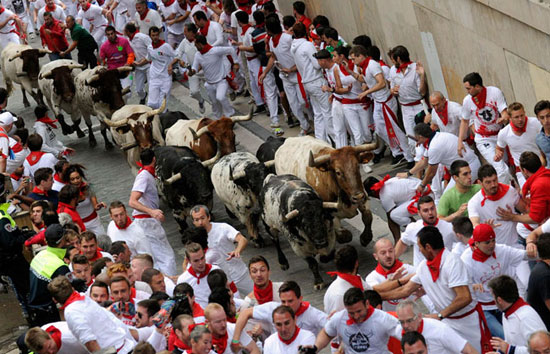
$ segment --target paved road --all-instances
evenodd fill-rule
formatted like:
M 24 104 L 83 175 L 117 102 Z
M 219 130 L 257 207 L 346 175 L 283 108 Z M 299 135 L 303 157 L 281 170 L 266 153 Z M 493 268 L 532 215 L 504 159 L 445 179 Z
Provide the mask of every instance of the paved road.
M 66 145 L 76 150 L 76 155 L 71 158 L 71 162 L 80 163 L 86 166 L 86 175 L 96 191 L 99 200 L 108 204 L 116 199 L 127 203 L 134 178 L 121 151 L 117 149 L 105 152 L 102 139 L 97 130 L 95 134 L 99 145 L 93 149 L 88 146 L 87 138 L 78 139 L 75 134 L 68 136 L 62 136 L 59 130 L 58 135 Z M 322 309 L 324 291 L 314 291 L 313 286 L 313 279 L 306 262 L 295 255 L 287 242 L 283 240 L 282 247 L 290 263 L 290 270 L 282 271 L 278 265 L 274 246 L 269 243 L 262 249 L 250 247 L 243 252 L 242 256 L 245 263 L 253 255 L 262 254 L 270 261 L 273 281 L 297 280 L 302 288 L 303 296 L 315 306 Z M 265 128 L 269 127 L 269 120 L 266 115 L 256 116 L 252 121 L 239 124 L 235 130 L 239 150 L 255 153 L 257 148 L 271 133 Z M 376 266 L 372 255 L 372 244 L 363 248 L 359 242 L 359 235 L 363 228 L 360 218 L 357 217 L 343 224 L 354 233 L 354 238 L 351 244 L 357 247 L 360 257 L 360 274 L 365 276 Z M 183 111 L 190 118 L 199 118 L 197 102 L 189 98 L 188 90 L 182 84 L 174 83 L 171 96 L 168 102 L 168 109 Z M 167 217 L 164 226 L 170 242 L 176 252 L 177 262 L 181 265 L 184 253 L 177 226 L 166 205 L 161 205 Z M 33 110 L 36 104 L 31 100 L 31 107 L 23 108 L 20 91 L 16 90 L 9 99 L 8 109 L 23 117 L 27 128 L 32 131 L 34 119 Z M 374 214 L 373 231 L 375 238 L 390 236 L 385 220 L 385 214 L 378 200 L 372 200 L 371 205 Z M 216 221 L 229 223 L 246 235 L 246 230 L 239 222 L 228 217 L 219 199 L 215 198 L 213 212 Z M 21 317 L 16 314 L 0 325 L 0 335 L 6 335 L 0 341 L 9 342 L 13 330 L 23 323 Z M 12 312 L 20 310 L 12 297 L 0 294 L 0 307 L 7 303 Z M 379 176 L 393 172 L 387 161 L 375 166 L 373 174 Z M 242 113 L 248 112 L 248 99 L 241 97 L 234 102 L 236 109 Z M 105 228 L 110 220 L 106 209 L 99 213 Z M 322 272 L 334 270 L 333 262 L 319 265 Z M 286 136 L 296 136 L 298 132 L 297 127 L 286 131 Z M 10 347 L 0 345 L 0 354 L 8 351 Z M 137 103 L 137 97 L 131 97 L 128 102 L 132 104 Z M 325 282 L 330 282 L 329 277 L 325 275 Z M 206 116 L 211 112 L 208 106 Z M 408 253 L 405 258 L 411 258 Z

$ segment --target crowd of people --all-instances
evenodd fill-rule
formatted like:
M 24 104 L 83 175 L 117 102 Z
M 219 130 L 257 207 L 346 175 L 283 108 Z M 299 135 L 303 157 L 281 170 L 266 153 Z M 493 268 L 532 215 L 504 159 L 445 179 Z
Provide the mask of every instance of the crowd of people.
M 187 81 L 191 97 L 198 102 L 201 114 L 205 112 L 204 86 L 215 119 L 235 114 L 231 101 L 238 96 L 249 96 L 258 113 L 267 112 L 274 135 L 284 135 L 279 119 L 280 104 L 289 126 L 300 125 L 300 137 L 310 134 L 338 148 L 379 141 L 371 162 L 380 163 L 388 146 L 394 167 L 406 167 L 406 171 L 380 179 L 370 176 L 363 183 L 368 195 L 381 201 L 393 239 L 381 237 L 373 245 L 376 268 L 364 277 L 357 273 L 363 260 L 352 245 L 339 246 L 334 253 L 335 278 L 326 290 L 322 310 L 304 300 L 298 280 L 271 279 L 269 260 L 256 253 L 245 262 L 241 256 L 249 240 L 229 224 L 214 222 L 208 206 L 196 205 L 189 213 L 194 226 L 184 231 L 185 260 L 180 269 L 165 233 L 156 182 L 154 152 L 148 148 L 140 153 L 140 168 L 127 201 L 100 202 L 86 176 L 86 167 L 70 161 L 75 152 L 56 138 L 57 121 L 48 117 L 48 109 L 37 105 L 32 135 L 21 118 L 7 110 L 9 92 L 0 88 L 0 170 L 6 177 L 0 186 L 0 274 L 8 278 L 31 328 L 17 340 L 22 353 L 85 353 L 108 349 L 121 353 L 315 353 L 327 347 L 338 353 L 550 353 L 550 189 L 546 188 L 550 181 L 550 101 L 542 100 L 534 106 L 535 117 L 527 117 L 525 107 L 519 102 L 508 103 L 499 88 L 485 85 L 479 72 L 468 73 L 463 80 L 466 94 L 462 103 L 449 101 L 441 92 L 428 90 L 427 73 L 421 63 L 412 61 L 406 47 L 399 45 L 388 49 L 389 66 L 367 35 L 358 35 L 349 46 L 323 14 L 309 20 L 302 1 L 293 2 L 293 15 L 282 16 L 273 1 L 257 0 L 194 1 L 190 0 L 133 1 L 5 0 L 0 8 L 0 46 L 26 41 L 26 33 L 39 35 L 43 46 L 51 51 L 49 60 L 70 59 L 76 47 L 80 63 L 92 68 L 99 64 L 111 69 L 132 65 L 135 70 L 121 81 L 122 87 L 131 87 L 143 104 L 157 109 L 170 95 L 173 80 Z M 16 221 L 20 211 L 29 211 L 29 227 L 17 228 Z M 106 229 L 97 212 L 107 207 L 111 221 Z M 412 265 L 398 260 L 412 246 Z

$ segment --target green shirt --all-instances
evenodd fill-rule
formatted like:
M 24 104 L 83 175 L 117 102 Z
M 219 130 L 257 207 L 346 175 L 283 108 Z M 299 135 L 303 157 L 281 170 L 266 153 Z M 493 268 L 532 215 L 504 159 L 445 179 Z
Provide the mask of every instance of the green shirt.
M 92 35 L 85 29 L 76 22 L 71 30 L 71 36 L 72 40 L 78 42 L 77 47 L 78 50 L 82 50 L 85 48 L 92 49 L 90 48 L 96 49 L 97 45 Z
M 456 188 L 456 186 L 452 187 L 441 196 L 437 209 L 438 214 L 445 217 L 450 215 L 454 213 L 459 209 L 461 205 L 468 202 L 475 194 L 481 190 L 481 185 L 477 184 L 474 184 L 467 193 L 460 193 Z M 468 216 L 468 213 L 466 209 L 464 216 Z

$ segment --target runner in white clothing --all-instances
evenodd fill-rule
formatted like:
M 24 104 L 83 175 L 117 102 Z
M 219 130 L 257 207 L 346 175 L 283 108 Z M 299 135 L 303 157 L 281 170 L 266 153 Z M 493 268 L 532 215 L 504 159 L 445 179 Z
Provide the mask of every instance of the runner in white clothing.
M 170 275 L 177 275 L 174 252 L 166 237 L 166 234 L 161 224 L 164 220 L 164 214 L 159 208 L 159 198 L 156 186 L 155 177 L 155 161 L 154 152 L 148 148 L 140 154 L 140 158 L 143 168 L 139 171 L 134 182 L 128 205 L 134 209 L 133 214 L 134 222 L 141 227 L 149 241 L 153 252 L 156 263 L 156 267 L 164 273 Z
M 87 354 L 88 352 L 85 346 L 78 341 L 72 333 L 65 321 L 58 321 L 60 322 L 49 323 L 40 327 L 32 327 L 25 335 L 25 343 L 30 350 L 36 353 L 44 352 L 62 354 Z
M 289 306 L 279 306 L 273 311 L 272 316 L 276 331 L 276 332 L 266 339 L 264 346 L 264 353 L 271 353 L 292 354 L 299 353 L 302 346 L 313 346 L 315 343 L 315 335 L 307 330 L 300 328 L 297 324 L 294 311 Z
M 509 115 L 507 111 L 507 105 L 503 94 L 501 90 L 495 87 L 489 86 L 483 86 L 483 81 L 480 75 L 474 72 L 465 76 L 463 80 L 465 89 L 469 94 L 463 99 L 462 112 L 462 118 L 457 149 L 459 155 L 463 156 L 465 147 L 463 141 L 467 136 L 467 132 L 471 121 L 473 121 L 475 132 L 475 142 L 478 149 L 481 154 L 497 171 L 500 180 L 504 183 L 509 183 L 510 179 L 510 174 L 507 166 L 504 160 L 495 161 L 495 149 L 497 141 L 497 135 L 502 126 L 509 121 Z
M 37 134 L 33 134 L 29 136 L 27 143 L 29 148 L 31 152 L 26 158 L 23 164 L 24 168 L 24 175 L 30 177 L 34 180 L 34 174 L 39 168 L 46 167 L 53 169 L 58 160 L 53 154 L 41 151 L 43 141 L 41 136 Z
M 127 213 L 125 205 L 119 201 L 112 201 L 109 207 L 109 213 L 112 220 L 108 226 L 107 233 L 113 242 L 120 241 L 125 241 L 132 255 L 145 254 L 153 255 L 150 243 L 139 225 L 131 220 Z M 155 264 L 159 262 L 159 260 L 155 260 Z
M 35 133 L 42 137 L 43 143 L 41 150 L 48 153 L 51 153 L 59 158 L 63 157 L 63 153 L 70 154 L 74 152 L 74 150 L 66 147 L 63 143 L 56 138 L 56 135 L 53 129 L 57 129 L 56 121 L 47 116 L 47 108 L 43 106 L 37 106 L 34 111 L 37 119 L 33 126 Z
M 46 5 L 40 9 L 39 9 L 37 17 L 37 25 L 39 29 L 44 23 L 44 12 L 50 12 L 53 18 L 63 23 L 65 22 L 66 15 L 64 10 L 62 7 L 55 4 L 54 0 L 46 0 Z
M 79 10 L 76 18 L 78 23 L 86 28 L 94 38 L 99 49 L 105 40 L 105 29 L 108 24 L 106 17 L 109 11 L 100 7 L 96 5 L 92 4 L 86 0 L 78 0 L 80 5 L 80 10 Z
M 154 26 L 150 28 L 149 33 L 152 42 L 147 48 L 147 60 L 150 64 L 148 75 L 148 93 L 147 106 L 156 109 L 160 107 L 163 101 L 169 98 L 172 85 L 172 74 L 173 66 L 177 61 L 174 49 L 167 43 L 160 39 L 160 28 Z
M 446 99 L 442 93 L 438 91 L 435 91 L 431 93 L 429 100 L 432 107 L 431 118 L 431 126 L 441 132 L 445 132 L 450 133 L 458 137 L 459 133 L 462 114 L 462 106 L 458 103 Z
M 135 68 L 133 75 L 133 81 L 135 85 L 135 90 L 140 100 L 140 104 L 145 104 L 146 93 L 145 90 L 145 85 L 150 65 L 147 59 L 148 52 L 147 49 L 152 42 L 149 36 L 138 31 L 134 23 L 127 23 L 124 29 L 124 33 L 129 40 L 135 55 L 135 59 L 132 64 Z
M 6 9 L 0 3 L 0 48 L 4 49 L 9 43 L 13 43 L 20 44 L 20 37 L 17 30 L 17 25 L 20 28 L 24 28 L 22 23 L 18 16 L 11 11 Z
M 155 10 L 148 8 L 147 4 L 147 0 L 137 0 L 135 4 L 136 14 L 135 12 L 134 20 L 140 32 L 146 35 L 149 35 L 149 29 L 152 27 L 162 28 L 162 19 L 159 13 Z
M 184 36 L 183 31 L 184 25 L 183 21 L 177 22 L 176 21 L 180 16 L 184 16 L 187 12 L 187 11 L 181 9 L 177 1 L 175 0 L 163 0 L 160 5 L 158 10 L 161 17 L 166 26 L 166 41 L 174 48 L 183 40 Z

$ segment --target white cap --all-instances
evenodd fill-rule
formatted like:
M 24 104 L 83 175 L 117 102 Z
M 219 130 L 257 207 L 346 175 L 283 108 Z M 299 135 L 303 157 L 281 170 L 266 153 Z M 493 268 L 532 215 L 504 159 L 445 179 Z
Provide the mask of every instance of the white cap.
M 0 125 L 5 126 L 12 124 L 18 119 L 9 112 L 4 112 L 0 114 Z

